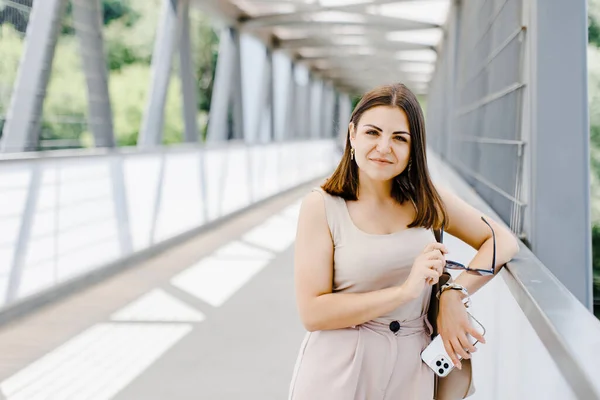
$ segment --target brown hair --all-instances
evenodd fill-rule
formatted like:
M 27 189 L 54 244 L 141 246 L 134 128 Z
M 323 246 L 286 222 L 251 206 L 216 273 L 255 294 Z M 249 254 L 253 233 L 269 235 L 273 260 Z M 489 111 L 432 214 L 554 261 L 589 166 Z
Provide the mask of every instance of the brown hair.
M 419 227 L 439 229 L 447 218 L 447 214 L 443 203 L 429 176 L 426 154 L 425 126 L 422 110 L 414 94 L 404 84 L 392 84 L 378 87 L 365 94 L 355 108 L 350 119 L 356 129 L 364 112 L 374 107 L 381 106 L 389 106 L 401 108 L 407 114 L 411 136 L 411 145 L 409 166 L 392 181 L 392 197 L 401 204 L 407 201 L 413 202 L 416 212 L 416 217 L 408 227 Z M 349 128 L 344 153 L 340 162 L 333 175 L 321 186 L 327 193 L 341 197 L 347 200 L 357 200 L 359 183 L 358 176 L 358 167 L 355 161 L 351 160 L 350 128 Z

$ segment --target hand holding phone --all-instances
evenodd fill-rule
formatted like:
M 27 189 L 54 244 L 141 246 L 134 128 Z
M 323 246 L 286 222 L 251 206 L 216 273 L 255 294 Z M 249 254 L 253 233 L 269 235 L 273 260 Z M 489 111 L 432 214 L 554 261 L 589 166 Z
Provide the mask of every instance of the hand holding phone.
M 446 351 L 442 340 L 441 335 L 437 335 L 421 354 L 421 357 L 424 363 L 428 365 L 439 377 L 445 377 L 453 370 L 455 366 Z M 471 323 L 482 336 L 485 335 L 485 328 L 467 311 L 468 316 Z M 477 340 L 467 333 L 468 340 L 475 346 L 478 342 Z M 460 355 L 457 356 L 461 359 Z

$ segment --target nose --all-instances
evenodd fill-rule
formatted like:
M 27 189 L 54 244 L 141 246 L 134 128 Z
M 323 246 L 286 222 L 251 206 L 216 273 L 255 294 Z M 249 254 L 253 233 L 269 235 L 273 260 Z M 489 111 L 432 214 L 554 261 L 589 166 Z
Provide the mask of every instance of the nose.
M 381 137 L 378 142 L 377 147 L 378 152 L 381 154 L 387 154 L 392 151 L 391 150 L 391 145 L 390 140 L 392 139 L 385 137 Z

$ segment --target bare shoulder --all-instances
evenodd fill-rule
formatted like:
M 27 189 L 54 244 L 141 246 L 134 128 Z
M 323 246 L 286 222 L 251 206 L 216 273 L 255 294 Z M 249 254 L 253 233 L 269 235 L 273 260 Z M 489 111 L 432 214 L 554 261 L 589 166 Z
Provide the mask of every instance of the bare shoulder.
M 302 202 L 302 206 L 310 209 L 317 208 L 324 208 L 324 194 L 317 190 L 313 190 L 304 196 Z
M 300 211 L 300 220 L 315 223 L 320 223 L 318 222 L 326 223 L 326 218 L 325 203 L 324 194 L 317 191 L 312 191 L 305 196 L 302 201 Z
M 312 191 L 305 196 L 301 205 L 298 221 L 298 226 L 296 238 L 296 264 L 300 267 L 305 264 L 314 265 L 326 264 L 331 257 L 333 246 L 333 242 L 327 219 L 325 203 L 324 193 L 317 191 Z

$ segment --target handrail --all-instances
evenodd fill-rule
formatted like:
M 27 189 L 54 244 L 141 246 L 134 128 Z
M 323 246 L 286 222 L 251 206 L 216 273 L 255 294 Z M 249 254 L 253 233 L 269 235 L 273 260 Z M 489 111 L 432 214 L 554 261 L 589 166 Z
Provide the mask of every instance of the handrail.
M 578 300 L 533 254 L 529 249 L 522 245 L 518 256 L 500 273 L 515 299 L 566 380 L 579 399 L 600 399 L 600 381 L 597 377 L 596 369 L 600 358 L 600 321 L 585 308 Z
M 318 141 L 329 141 L 333 138 L 295 138 L 289 140 L 264 143 L 247 143 L 242 140 L 231 140 L 219 142 L 195 143 L 183 143 L 167 146 L 143 147 L 131 146 L 108 148 L 85 148 L 37 151 L 6 153 L 0 153 L 0 163 L 5 161 L 16 162 L 29 162 L 38 160 L 57 159 L 70 159 L 108 156 L 115 155 L 146 155 L 172 153 L 191 151 L 196 151 L 200 149 L 210 150 L 228 148 L 248 148 L 268 146 L 274 146 L 282 144 L 297 143 L 304 143 Z

